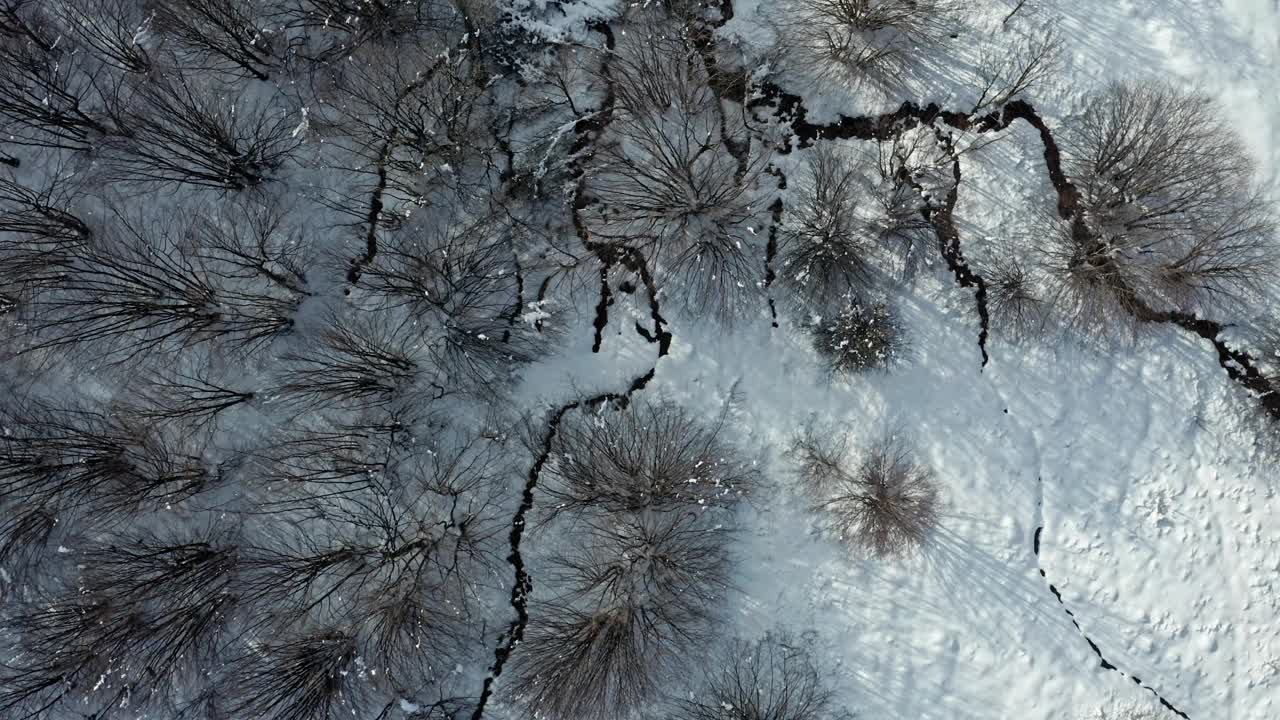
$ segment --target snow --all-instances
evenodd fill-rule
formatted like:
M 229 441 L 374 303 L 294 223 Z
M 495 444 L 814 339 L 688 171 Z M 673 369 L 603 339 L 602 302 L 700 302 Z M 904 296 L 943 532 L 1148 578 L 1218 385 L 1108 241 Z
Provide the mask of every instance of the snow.
M 713 418 L 730 404 L 734 440 L 763 459 L 769 483 L 744 512 L 735 549 L 740 570 L 725 632 L 754 638 L 781 624 L 803 638 L 831 669 L 839 703 L 862 720 L 1073 720 L 1121 702 L 1173 717 L 1143 684 L 1195 720 L 1262 720 L 1280 715 L 1280 510 L 1277 444 L 1251 409 L 1255 400 L 1229 380 L 1210 343 L 1171 327 L 1104 344 L 1059 333 L 1020 342 L 994 331 L 983 367 L 973 297 L 932 253 L 932 263 L 890 299 L 907 327 L 909 350 L 890 370 L 832 379 L 793 316 L 772 328 L 766 311 L 729 328 L 666 304 L 662 310 L 675 339 L 644 392 L 664 396 Z M 1014 0 L 980 2 L 956 52 L 956 67 L 1028 33 L 1053 26 L 1065 43 L 1063 68 L 1030 98 L 1052 128 L 1071 123 L 1083 95 L 1115 79 L 1170 78 L 1218 97 L 1257 161 L 1260 181 L 1280 199 L 1280 2 L 1271 0 L 1030 0 L 1007 31 L 1000 27 Z M 860 558 L 820 531 L 791 479 L 784 450 L 797 430 L 813 418 L 851 426 L 861 441 L 890 425 L 904 428 L 943 486 L 946 508 L 941 527 L 919 557 L 902 560 Z M 599 353 L 592 352 L 592 297 L 580 297 L 576 314 L 552 300 L 528 302 L 517 321 L 566 325 L 551 355 L 525 370 L 511 408 L 522 411 L 623 387 L 654 365 L 655 348 L 633 329 L 652 324 L 644 289 L 615 294 Z M 1037 209 L 1053 201 L 1040 142 L 1035 130 L 1017 121 L 994 142 L 965 153 L 956 217 L 967 257 L 977 268 L 1009 238 L 1028 238 Z M 906 99 L 963 109 L 971 94 L 960 71 L 915 86 L 912 97 L 880 98 L 838 88 L 809 97 L 811 122 L 893 108 Z M 589 24 L 624 12 L 625 0 L 510 0 L 530 31 L 566 42 L 594 42 Z M 779 38 L 772 19 L 789 0 L 734 0 L 735 17 L 717 31 L 765 68 L 779 59 L 761 51 Z M 542 178 L 576 123 L 558 125 L 535 174 Z M 772 159 L 794 179 L 803 151 Z M 304 107 L 291 136 L 305 138 L 313 131 Z M 490 717 L 520 713 L 495 699 Z M 1106 670 L 1089 641 L 1120 671 Z M 804 84 L 803 69 L 789 68 L 792 80 Z M 421 708 L 400 698 L 404 714 Z M 976 138 L 957 137 L 961 149 Z
M 734 602 L 735 632 L 752 637 L 780 624 L 805 634 L 836 671 L 839 699 L 860 717 L 889 720 L 1063 720 L 1125 702 L 1173 717 L 1135 677 L 1192 718 L 1239 720 L 1275 717 L 1280 665 L 1276 460 L 1249 409 L 1252 399 L 1229 381 L 1209 343 L 1171 328 L 1104 346 L 1062 336 L 1018 344 L 994 334 L 989 365 L 981 368 L 971 291 L 959 289 L 939 263 L 897 301 L 911 331 L 910 358 L 890 372 L 831 382 L 804 334 L 758 319 L 732 331 L 668 311 L 675 341 L 648 388 L 713 415 L 739 387 L 734 423 L 745 447 L 767 451 L 771 489 L 754 499 L 739 547 L 742 595 Z M 1270 0 L 1139 2 L 1029 2 L 1018 23 L 1059 25 L 1066 44 L 1066 71 L 1034 98 L 1053 128 L 1070 121 L 1081 95 L 1115 78 L 1171 77 L 1220 97 L 1257 159 L 1262 180 L 1280 190 L 1280 9 Z M 941 477 L 949 506 L 941 529 L 921 558 L 907 562 L 859 559 L 818 533 L 788 477 L 782 447 L 812 417 L 850 424 L 869 435 L 888 421 L 909 428 L 921 453 Z M 1052 196 L 1037 135 L 1018 122 L 995 144 L 966 155 L 957 217 L 969 256 L 980 259 L 1001 238 L 1026 234 L 1033 209 Z M 580 329 L 564 355 L 529 373 L 526 390 L 615 388 L 653 352 L 627 329 L 644 308 L 615 304 L 601 355 L 584 357 Z M 774 32 L 762 22 L 772 3 L 740 0 L 720 35 L 747 46 L 771 43 Z M 834 91 L 810 111 L 815 120 L 866 110 Z M 986 27 L 997 25 L 1011 5 L 991 2 Z M 1082 632 L 1120 672 L 1105 670 Z M 1033 535 L 1043 525 L 1039 559 L 1033 552 Z

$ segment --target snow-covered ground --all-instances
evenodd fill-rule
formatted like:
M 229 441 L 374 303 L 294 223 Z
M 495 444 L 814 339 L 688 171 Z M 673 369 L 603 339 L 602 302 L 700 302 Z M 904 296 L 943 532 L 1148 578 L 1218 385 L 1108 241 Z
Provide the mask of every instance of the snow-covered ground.
M 446 411 L 458 425 L 527 417 L 585 396 L 620 392 L 653 367 L 643 391 L 712 418 L 727 409 L 731 438 L 759 458 L 766 484 L 748 500 L 733 548 L 737 568 L 722 634 L 755 637 L 782 626 L 807 643 L 831 674 L 838 705 L 860 720 L 1083 720 L 1107 708 L 1132 705 L 1168 719 L 1265 720 L 1280 717 L 1280 431 L 1261 417 L 1257 400 L 1227 376 L 1213 344 L 1170 324 L 1152 325 L 1131 337 L 1081 338 L 1063 330 L 1020 340 L 994 326 L 981 354 L 973 289 L 962 287 L 931 243 L 923 271 L 887 291 L 905 329 L 907 348 L 890 369 L 833 378 L 795 314 L 779 303 L 779 323 L 762 307 L 730 326 L 664 301 L 662 312 L 673 340 L 665 357 L 635 329 L 653 327 L 647 289 L 613 260 L 613 301 L 594 353 L 595 284 L 568 299 L 549 292 L 564 332 L 549 355 L 522 369 L 511 401 L 476 391 Z M 811 123 L 895 110 L 904 100 L 964 111 L 974 105 L 971 73 L 989 52 L 1052 30 L 1063 42 L 1061 66 L 1024 96 L 1053 130 L 1071 125 L 1087 95 L 1114 80 L 1166 79 L 1214 96 L 1256 160 L 1259 179 L 1280 204 L 1280 0 L 1027 0 L 1006 25 L 1017 0 L 958 0 L 970 13 L 946 55 L 893 96 L 823 85 L 805 68 L 780 64 L 779 84 L 804 96 Z M 893 426 L 908 435 L 920 459 L 935 470 L 945 504 L 940 526 L 918 556 L 899 559 L 862 558 L 822 532 L 796 485 L 786 450 L 798 430 L 814 419 L 850 428 L 860 443 Z M 955 133 L 963 177 L 954 214 L 964 253 L 978 270 L 1012 239 L 1035 242 L 1035 220 L 1057 203 L 1039 133 L 1019 120 L 997 133 Z M 525 720 L 527 715 L 487 664 L 512 636 L 506 526 L 477 601 L 480 643 L 453 673 L 469 692 L 488 676 L 495 688 L 485 718 Z M 536 18 L 541 38 L 599 48 L 602 35 L 589 27 L 644 3 L 627 0 L 507 0 Z M 716 38 L 762 68 L 777 60 L 774 22 L 790 0 L 732 0 L 733 18 L 716 29 Z M 361 255 L 368 189 L 363 186 L 310 217 L 342 246 L 319 276 Z M 324 167 L 341 149 L 308 140 L 280 194 L 319 195 L 342 166 Z M 280 343 L 302 345 L 324 324 L 319 311 L 360 302 L 359 291 L 343 300 L 337 272 L 315 284 L 295 334 Z M 504 522 L 520 503 L 528 465 L 526 448 L 513 441 L 498 505 Z M 280 418 L 270 399 L 221 437 L 250 447 Z M 554 166 L 585 120 L 547 102 L 554 138 L 542 159 Z M 85 363 L 85 376 L 68 375 L 85 401 L 127 381 Z M 535 593 L 548 592 L 536 564 L 556 538 L 531 530 L 523 539 Z M 540 229 L 576 248 L 568 201 Z M 802 178 L 811 148 L 769 158 L 789 178 Z M 1280 282 L 1266 300 L 1238 321 L 1280 320 Z M 270 368 L 245 364 L 240 378 L 258 391 Z M 129 201 L 168 208 L 187 197 L 177 193 Z M 579 101 L 588 109 L 603 96 L 598 79 Z M 517 145 L 546 127 L 507 129 Z M 536 278 L 520 279 L 519 299 L 533 298 Z M 569 173 L 553 167 L 547 177 L 570 186 Z M 575 68 L 567 84 L 587 85 L 586 72 Z M 21 173 L 48 173 L 50 168 L 27 164 Z M 424 209 L 422 228 L 439 220 Z
M 1193 719 L 1260 720 L 1280 713 L 1280 516 L 1274 492 L 1280 466 L 1244 392 L 1228 380 L 1210 344 L 1171 327 L 1105 348 L 1066 337 L 1016 343 L 996 333 L 988 344 L 990 364 L 981 368 L 971 291 L 957 288 L 944 265 L 938 263 L 897 300 L 908 322 L 911 349 L 906 361 L 889 372 L 831 382 L 804 335 L 763 321 L 730 331 L 668 312 L 675 341 L 648 389 L 715 413 L 736 385 L 742 396 L 733 417 L 744 443 L 767 452 L 773 487 L 755 501 L 739 554 L 745 571 L 734 609 L 742 633 L 762 632 L 778 623 L 806 631 L 825 659 L 838 666 L 839 700 L 860 717 L 875 720 L 1063 720 L 1125 702 L 1175 717 L 1155 694 Z M 1079 97 L 1113 79 L 1170 78 L 1218 96 L 1257 159 L 1261 178 L 1280 191 L 1280 6 L 1272 0 L 1030 0 L 1017 21 L 1059 29 L 1066 47 L 1063 71 L 1031 97 L 1052 127 L 1069 121 Z M 906 563 L 855 559 L 818 532 L 787 477 L 781 447 L 812 416 L 850 424 L 869 434 L 891 421 L 907 429 L 944 484 L 948 509 L 939 534 L 921 558 Z M 957 216 L 971 258 L 1001 236 L 1025 233 L 1031 207 L 1051 197 L 1038 137 L 1027 125 L 1015 124 L 998 144 L 966 156 Z M 529 373 L 526 388 L 548 397 L 556 383 L 613 387 L 647 363 L 653 349 L 630 333 L 628 320 L 611 323 L 601 355 L 546 365 Z M 773 3 L 737 0 L 735 18 L 719 32 L 743 43 L 771 41 L 757 21 Z M 986 27 L 995 34 L 1013 2 L 986 2 Z M 819 116 L 868 111 L 824 96 Z

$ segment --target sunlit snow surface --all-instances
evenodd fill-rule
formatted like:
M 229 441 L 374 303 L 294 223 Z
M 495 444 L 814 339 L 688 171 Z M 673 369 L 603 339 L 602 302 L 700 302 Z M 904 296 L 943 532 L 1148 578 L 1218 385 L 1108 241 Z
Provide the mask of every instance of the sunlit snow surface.
M 996 332 L 989 343 L 990 365 L 981 369 L 972 296 L 937 262 L 897 299 L 910 329 L 911 352 L 892 372 L 830 383 L 804 334 L 754 318 L 731 332 L 669 311 L 675 342 L 648 389 L 713 412 L 722 407 L 736 383 L 741 400 L 734 414 L 745 445 L 763 451 L 776 487 L 755 499 L 740 548 L 742 594 L 732 602 L 737 632 L 753 636 L 781 623 L 808 638 L 835 672 L 840 702 L 867 720 L 1059 720 L 1084 716 L 1112 702 L 1134 703 L 1176 718 L 1131 678 L 1137 677 L 1193 719 L 1258 720 L 1280 716 L 1280 517 L 1273 491 L 1280 474 L 1247 395 L 1228 380 L 1209 344 L 1169 327 L 1108 348 L 1058 336 L 1016 344 Z M 1114 78 L 1170 77 L 1220 96 L 1273 188 L 1280 168 L 1280 11 L 1273 0 L 1031 0 L 1018 17 L 1023 27 L 1056 24 L 1066 41 L 1066 67 L 1055 83 L 1030 98 L 1053 128 L 1069 122 L 1082 94 Z M 787 477 L 781 452 L 793 432 L 814 415 L 872 433 L 891 421 L 906 427 L 947 488 L 948 512 L 935 541 L 922 558 L 908 562 L 860 561 L 817 533 Z M 995 238 L 1025 232 L 1035 206 L 1053 202 L 1037 136 L 1018 122 L 1000 144 L 966 156 L 957 215 L 967 254 L 978 259 Z M 593 356 L 583 331 L 556 356 L 527 373 L 524 392 L 551 401 L 576 390 L 618 387 L 651 364 L 654 352 L 630 327 L 647 312 L 623 298 L 613 312 L 601 353 Z M 736 0 L 736 17 L 719 32 L 748 44 L 771 41 L 758 19 L 776 6 L 766 0 Z M 811 100 L 814 118 L 885 110 L 833 92 Z M 992 38 L 1012 2 L 975 2 Z M 916 100 L 963 103 L 963 92 L 924 89 Z M 1103 669 L 1085 634 L 1118 671 Z M 1033 535 L 1043 525 L 1039 562 L 1033 553 Z

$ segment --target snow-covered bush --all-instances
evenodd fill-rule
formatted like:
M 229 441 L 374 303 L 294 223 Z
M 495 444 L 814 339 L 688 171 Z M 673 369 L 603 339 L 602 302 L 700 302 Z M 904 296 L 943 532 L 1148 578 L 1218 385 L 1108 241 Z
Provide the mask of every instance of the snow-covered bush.
M 814 322 L 811 329 L 815 349 L 824 358 L 833 374 L 840 375 L 869 370 L 887 368 L 903 355 L 906 341 L 900 322 L 889 305 L 883 302 L 866 302 L 852 297 L 831 317 L 823 317 Z
M 864 446 L 856 448 L 847 430 L 810 424 L 793 441 L 790 452 L 814 511 L 820 515 L 823 525 L 847 543 L 874 556 L 892 556 L 912 554 L 921 548 L 937 525 L 941 502 L 939 489 L 932 469 L 918 462 L 906 440 L 898 430 L 887 429 Z
M 832 717 L 832 694 L 810 653 L 794 638 L 784 633 L 771 633 L 755 641 L 736 638 L 730 641 L 704 665 L 702 684 L 676 700 L 675 720 L 825 720 Z
M 597 414 L 580 414 L 564 418 L 554 439 L 540 490 L 545 494 L 547 513 L 607 511 L 612 512 L 662 511 L 707 507 L 731 507 L 760 484 L 759 470 L 725 435 L 724 417 L 706 421 L 673 403 L 662 400 L 643 400 L 621 410 L 606 406 Z
M 1150 319 L 1168 310 L 1212 313 L 1252 296 L 1272 275 L 1277 257 L 1274 212 L 1253 183 L 1253 164 L 1242 143 L 1208 96 L 1156 82 L 1141 85 L 1113 84 L 1093 97 L 1079 120 L 1069 126 L 1063 145 L 1066 170 L 1079 191 L 1080 219 L 1051 222 L 1043 261 L 1057 279 L 1055 299 L 1069 317 L 1084 327 L 1105 328 L 1130 319 Z

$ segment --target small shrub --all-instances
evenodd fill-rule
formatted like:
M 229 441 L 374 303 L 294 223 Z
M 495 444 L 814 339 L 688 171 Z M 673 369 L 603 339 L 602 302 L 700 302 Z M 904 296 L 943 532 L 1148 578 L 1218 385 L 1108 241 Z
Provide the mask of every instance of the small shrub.
M 816 350 L 826 359 L 833 374 L 840 375 L 869 370 L 886 368 L 901 356 L 904 346 L 902 326 L 888 304 L 852 300 L 831 318 L 823 318 L 812 326 L 812 332 Z
M 1026 262 L 1014 255 L 1003 255 L 992 261 L 984 271 L 986 281 L 987 301 L 992 325 L 1015 338 L 1031 335 L 1040 330 L 1044 322 L 1044 302 L 1037 294 L 1031 269 Z
M 897 432 L 887 430 L 858 453 L 853 450 L 847 433 L 811 425 L 793 443 L 791 452 L 798 465 L 798 474 L 811 500 L 813 509 L 824 516 L 824 524 L 847 542 L 879 557 L 906 555 L 918 551 L 937 524 L 940 507 L 939 490 L 932 470 L 914 460 L 909 446 Z

